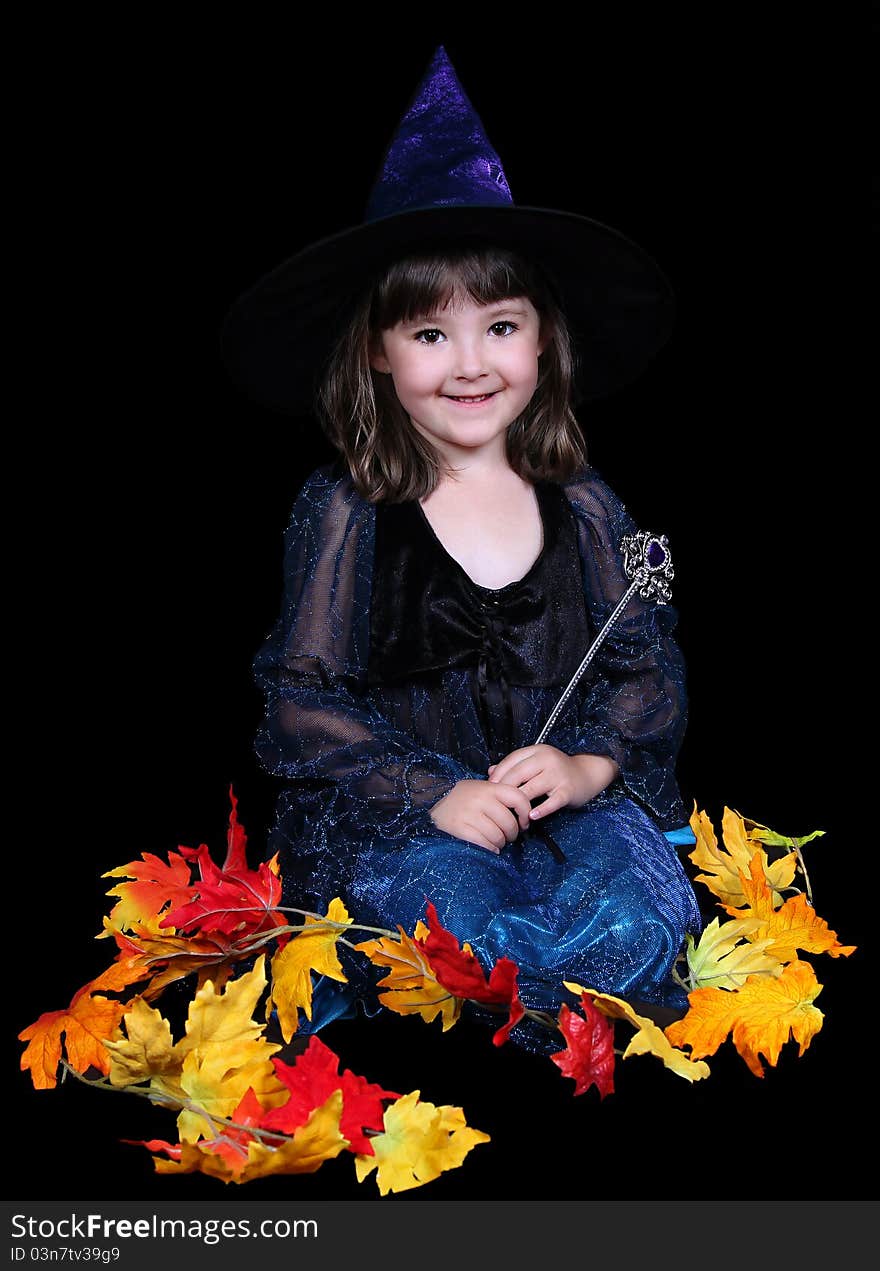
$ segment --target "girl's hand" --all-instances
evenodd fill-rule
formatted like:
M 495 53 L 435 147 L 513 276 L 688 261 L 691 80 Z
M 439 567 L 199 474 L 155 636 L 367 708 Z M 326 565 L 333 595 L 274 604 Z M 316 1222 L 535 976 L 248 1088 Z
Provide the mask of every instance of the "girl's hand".
M 488 767 L 489 783 L 502 782 L 515 786 L 531 800 L 546 795 L 546 799 L 537 807 L 531 809 L 529 815 L 531 822 L 566 806 L 579 807 L 590 801 L 616 777 L 620 770 L 616 762 L 605 756 L 583 754 L 570 756 L 552 746 L 541 744 L 512 751 L 497 764 Z
M 435 803 L 430 810 L 431 819 L 442 829 L 456 837 L 463 839 L 496 854 L 508 843 L 517 837 L 520 830 L 528 828 L 530 807 L 528 797 L 514 786 L 506 783 L 471 779 L 466 779 L 458 782 L 449 793 Z

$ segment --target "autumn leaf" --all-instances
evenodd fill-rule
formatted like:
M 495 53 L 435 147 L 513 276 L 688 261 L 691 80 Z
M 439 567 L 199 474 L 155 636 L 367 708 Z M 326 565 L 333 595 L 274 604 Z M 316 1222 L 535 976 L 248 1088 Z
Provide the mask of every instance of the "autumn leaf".
M 700 1060 L 696 1062 L 674 1046 L 668 1036 L 651 1020 L 636 1013 L 629 1003 L 615 996 L 601 993 L 573 982 L 564 981 L 565 988 L 579 995 L 588 994 L 598 1009 L 609 1018 L 624 1020 L 636 1030 L 623 1053 L 623 1060 L 636 1055 L 651 1054 L 660 1059 L 669 1070 L 691 1082 L 704 1079 L 710 1075 L 709 1066 Z
M 736 990 L 751 974 L 779 975 L 783 967 L 782 961 L 770 954 L 767 949 L 774 943 L 772 937 L 757 940 L 753 937 L 762 924 L 758 918 L 745 918 L 722 923 L 715 917 L 704 929 L 697 943 L 689 933 L 686 937 L 686 955 L 692 988 L 709 986 Z
M 321 1107 L 315 1109 L 307 1121 L 289 1140 L 264 1143 L 255 1136 L 249 1140 L 228 1130 L 214 1141 L 183 1142 L 179 1145 L 162 1144 L 171 1159 L 153 1157 L 154 1166 L 158 1174 L 178 1174 L 200 1172 L 217 1178 L 224 1182 L 245 1183 L 254 1179 L 274 1175 L 314 1173 L 327 1160 L 334 1158 L 348 1146 L 348 1142 L 340 1132 L 339 1123 L 342 1106 L 342 1093 L 337 1090 L 332 1093 Z
M 400 940 L 385 936 L 356 944 L 355 949 L 365 955 L 372 964 L 389 968 L 389 973 L 376 984 L 387 991 L 378 995 L 380 1002 L 393 1012 L 403 1015 L 418 1014 L 427 1022 L 431 1022 L 439 1015 L 442 1021 L 442 1032 L 448 1031 L 460 1017 L 462 1000 L 440 985 L 419 942 L 427 936 L 429 929 L 419 920 L 416 925 L 412 941 L 399 925 Z
M 196 972 L 199 978 L 198 988 L 202 986 L 209 973 L 216 988 L 227 979 L 235 962 L 249 955 L 235 948 L 226 936 L 189 937 L 172 934 L 155 935 L 136 926 L 131 932 L 112 932 L 120 950 L 117 956 L 121 962 L 130 959 L 143 965 L 150 978 L 140 995 L 147 1000 L 154 1000 L 169 984 Z
M 200 878 L 194 885 L 187 903 L 171 910 L 162 921 L 162 925 L 181 931 L 192 931 L 202 934 L 218 933 L 239 939 L 246 934 L 250 936 L 288 926 L 287 919 L 276 907 L 281 900 L 281 882 L 264 861 L 257 870 L 243 869 L 228 871 L 219 869 L 212 859 L 207 845 L 201 844 L 192 857 L 199 865 Z
M 564 1002 L 560 1008 L 558 1022 L 567 1043 L 565 1050 L 553 1053 L 549 1057 L 559 1068 L 563 1075 L 575 1081 L 574 1095 L 584 1094 L 591 1085 L 595 1085 L 601 1099 L 614 1091 L 614 1025 L 592 1005 L 586 992 L 580 999 L 584 1017 L 577 1016 Z
M 753 840 L 743 818 L 725 806 L 722 821 L 723 847 L 719 846 L 710 820 L 705 812 L 698 812 L 695 802 L 690 822 L 697 844 L 689 855 L 690 861 L 704 872 L 696 876 L 696 881 L 704 884 L 728 910 L 743 905 L 744 899 L 741 874 L 748 875 L 750 861 L 756 850 L 760 853 L 761 864 L 769 885 L 776 894 L 775 904 L 782 903 L 781 892 L 791 885 L 797 864 L 797 854 L 793 851 L 771 863 L 759 840 Z
M 312 971 L 343 983 L 347 982 L 336 952 L 336 943 L 343 931 L 338 927 L 329 926 L 319 918 L 306 917 L 304 930 L 300 932 L 275 954 L 271 961 L 272 985 L 267 1006 L 267 1019 L 273 1007 L 277 1010 L 279 1023 L 285 1042 L 290 1041 L 298 1026 L 298 1009 L 303 1009 L 310 1021 L 312 1017 Z M 342 901 L 334 897 L 323 917 L 331 923 L 349 925 L 352 921 Z
M 339 1058 L 314 1034 L 306 1050 L 291 1067 L 276 1057 L 273 1061 L 277 1077 L 290 1092 L 287 1100 L 265 1115 L 262 1125 L 266 1128 L 291 1133 L 305 1123 L 315 1107 L 323 1103 L 332 1091 L 338 1089 L 342 1091 L 343 1103 L 340 1131 L 348 1139 L 351 1152 L 372 1154 L 371 1142 L 365 1130 L 382 1131 L 383 1125 L 384 1101 L 399 1098 L 398 1092 L 385 1090 L 348 1070 L 339 1075 Z
M 518 997 L 517 982 L 518 968 L 514 962 L 504 957 L 496 960 L 487 982 L 483 969 L 469 948 L 460 949 L 456 938 L 440 924 L 436 909 L 432 902 L 427 901 L 427 910 L 429 934 L 418 942 L 424 950 L 438 982 L 456 996 L 491 1005 L 508 1006 L 509 1012 L 508 1021 L 493 1034 L 493 1042 L 497 1047 L 508 1040 L 510 1030 L 523 1017 L 525 1010 Z
M 231 807 L 227 832 L 227 854 L 223 864 L 223 872 L 240 871 L 247 871 L 247 858 L 246 854 L 247 838 L 243 825 L 239 821 L 237 812 L 238 800 L 234 793 L 233 787 L 230 783 L 229 792 Z
M 87 986 L 89 992 L 103 991 L 108 992 L 119 992 L 151 976 L 150 968 L 141 955 L 137 954 L 120 955 L 113 963 Z
M 170 852 L 167 864 L 151 852 L 102 876 L 130 878 L 107 893 L 120 899 L 103 925 L 99 938 L 105 938 L 119 931 L 139 930 L 142 935 L 170 935 L 182 931 L 233 936 L 253 935 L 288 925 L 284 916 L 274 908 L 280 900 L 281 884 L 277 876 L 277 859 L 262 863 L 256 871 L 248 868 L 246 857 L 246 836 L 237 816 L 237 800 L 230 786 L 231 810 L 227 835 L 227 851 L 222 869 L 213 862 L 207 845 L 203 843 L 196 849 L 181 845 L 177 852 Z M 199 865 L 199 879 L 192 880 L 191 865 Z
M 111 1085 L 121 1088 L 170 1073 L 175 1076 L 180 1072 L 181 1059 L 175 1052 L 170 1025 L 156 1008 L 151 1007 L 142 997 L 137 997 L 129 1005 L 125 1022 L 125 1037 L 108 1041 L 106 1047 L 110 1057 L 107 1069 Z
M 180 904 L 192 897 L 190 864 L 179 853 L 169 852 L 167 863 L 152 853 L 143 853 L 140 861 L 133 861 L 102 874 L 103 878 L 124 877 L 133 880 L 113 887 L 105 894 L 120 897 L 104 922 L 103 929 L 97 938 L 112 936 L 115 931 L 129 930 L 136 926 L 157 927 L 160 913 L 168 904 Z
M 791 897 L 778 908 L 774 908 L 773 897 L 763 873 L 759 853 L 755 853 L 749 865 L 747 876 L 741 879 L 745 908 L 727 911 L 738 917 L 758 920 L 752 939 L 770 941 L 766 951 L 781 962 L 788 962 L 797 957 L 797 950 L 813 953 L 827 953 L 832 957 L 849 956 L 857 946 L 843 946 L 824 920 L 818 916 L 803 894 Z
M 112 1059 L 109 1072 L 111 1085 L 123 1086 L 149 1081 L 150 1090 L 162 1101 L 195 1106 L 183 1107 L 177 1119 L 181 1140 L 192 1142 L 201 1137 L 215 1137 L 210 1115 L 227 1118 L 251 1087 L 266 1108 L 277 1106 L 288 1094 L 276 1075 L 270 1059 L 281 1047 L 264 1039 L 261 1025 L 251 1016 L 266 985 L 265 956 L 260 956 L 252 970 L 229 982 L 220 993 L 209 979 L 196 994 L 189 1007 L 183 1038 L 172 1044 L 170 1027 L 158 1010 L 136 1000 L 125 1020 L 126 1037 L 105 1043 Z
M 375 1169 L 377 1173 L 377 1183 L 381 1195 L 413 1189 L 437 1178 L 441 1172 L 460 1166 L 471 1149 L 478 1144 L 490 1141 L 490 1136 L 467 1126 L 462 1109 L 449 1106 L 437 1106 L 419 1101 L 419 1091 L 414 1091 L 387 1107 L 384 1116 L 385 1132 L 372 1138 L 373 1156 L 359 1155 L 355 1158 L 356 1176 L 360 1183 Z
M 735 992 L 712 988 L 697 989 L 689 995 L 690 1009 L 685 1017 L 667 1026 L 664 1033 L 673 1045 L 690 1047 L 693 1058 L 714 1054 L 729 1035 L 736 1049 L 756 1076 L 763 1077 L 764 1071 L 760 1056 L 764 1055 L 771 1066 L 775 1066 L 782 1047 L 790 1038 L 799 1043 L 799 1056 L 803 1054 L 822 1025 L 823 1014 L 811 1004 L 822 990 L 811 965 L 805 962 L 795 961 L 786 966 L 779 978 L 753 977 Z
M 127 1007 L 124 1003 L 98 995 L 90 995 L 88 985 L 78 991 L 67 1009 L 44 1013 L 32 1024 L 18 1034 L 18 1039 L 29 1043 L 21 1057 L 20 1066 L 23 1071 L 30 1070 L 35 1089 L 53 1089 L 57 1084 L 57 1070 L 63 1054 L 68 1064 L 78 1073 L 86 1073 L 91 1067 L 106 1075 L 109 1069 L 108 1055 L 104 1047 L 105 1040 L 114 1034 Z
M 826 831 L 818 830 L 802 836 L 783 835 L 747 818 L 742 818 L 750 838 L 765 844 L 765 845 L 789 849 L 793 847 L 800 848 L 817 838 L 824 837 Z
M 252 971 L 229 982 L 219 994 L 210 980 L 198 991 L 189 1007 L 185 1035 L 174 1048 L 183 1060 L 180 1083 L 188 1098 L 210 1113 L 227 1116 L 251 1086 L 266 1107 L 281 1101 L 287 1095 L 274 1072 L 271 1058 L 281 1047 L 266 1040 L 262 1025 L 251 1017 L 267 982 L 264 969 L 265 955 L 260 955 Z M 211 1130 L 197 1113 L 184 1110 L 177 1119 L 180 1137 L 189 1141 Z

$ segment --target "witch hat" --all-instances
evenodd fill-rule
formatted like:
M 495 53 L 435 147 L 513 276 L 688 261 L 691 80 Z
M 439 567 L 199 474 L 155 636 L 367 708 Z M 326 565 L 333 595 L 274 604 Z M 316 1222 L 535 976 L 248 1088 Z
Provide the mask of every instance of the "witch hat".
M 296 414 L 310 414 L 328 355 L 362 290 L 395 259 L 424 248 L 441 248 L 463 240 L 511 248 L 540 265 L 566 316 L 580 358 L 574 389 L 576 402 L 608 395 L 638 377 L 670 336 L 675 306 L 671 285 L 654 260 L 632 240 L 600 222 L 565 210 L 516 205 L 500 161 L 442 46 L 437 47 L 387 149 L 360 223 L 313 243 L 281 263 L 238 297 L 227 313 L 221 329 L 221 355 L 231 379 L 247 395 L 270 409 Z

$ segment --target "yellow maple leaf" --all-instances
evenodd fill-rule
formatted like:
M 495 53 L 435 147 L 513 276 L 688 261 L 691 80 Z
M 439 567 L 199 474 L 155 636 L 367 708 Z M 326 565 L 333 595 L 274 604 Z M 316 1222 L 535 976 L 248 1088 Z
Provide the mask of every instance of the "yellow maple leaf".
M 150 1007 L 142 997 L 136 997 L 129 1005 L 125 1018 L 125 1036 L 118 1039 L 108 1039 L 105 1044 L 109 1057 L 109 1078 L 111 1085 L 121 1088 L 169 1073 L 176 1074 L 180 1071 L 181 1060 L 175 1053 L 170 1025 L 157 1008 Z
M 277 1078 L 270 1057 L 282 1047 L 265 1039 L 260 1023 L 251 1017 L 266 985 L 265 955 L 260 955 L 251 971 L 227 983 L 221 993 L 209 979 L 197 992 L 189 1007 L 184 1036 L 173 1044 L 170 1026 L 159 1011 L 137 998 L 125 1020 L 126 1037 L 105 1043 L 111 1057 L 110 1084 L 124 1086 L 149 1081 L 151 1092 L 170 1103 L 189 1103 L 177 1116 L 181 1140 L 190 1141 L 215 1135 L 210 1114 L 227 1118 L 250 1087 L 266 1107 L 276 1106 L 288 1098 L 288 1091 Z
M 704 872 L 696 876 L 696 881 L 705 884 L 724 906 L 736 908 L 744 903 L 741 874 L 748 874 L 749 863 L 756 850 L 759 851 L 763 870 L 770 886 L 776 894 L 776 905 L 782 902 L 781 891 L 791 885 L 797 864 L 797 854 L 793 851 L 771 863 L 759 839 L 753 839 L 741 816 L 725 806 L 722 819 L 722 835 L 724 847 L 719 845 L 711 821 L 705 812 L 697 810 L 696 802 L 689 823 L 695 835 L 696 845 L 689 855 L 691 862 Z
M 269 1057 L 280 1048 L 260 1038 L 193 1049 L 184 1059 L 179 1080 L 180 1087 L 195 1107 L 183 1109 L 177 1119 L 180 1140 L 193 1142 L 202 1137 L 213 1137 L 216 1131 L 210 1116 L 229 1118 L 248 1090 L 252 1089 L 265 1108 L 277 1106 L 289 1097 L 289 1091 L 277 1078 Z M 209 1117 L 201 1115 L 201 1108 Z
M 350 1144 L 340 1132 L 339 1126 L 343 1103 L 342 1090 L 334 1090 L 323 1105 L 314 1110 L 305 1124 L 297 1129 L 289 1140 L 269 1146 L 254 1139 L 246 1147 L 246 1161 L 234 1168 L 223 1155 L 212 1149 L 212 1142 L 182 1142 L 179 1161 L 153 1156 L 156 1172 L 166 1174 L 199 1172 L 218 1178 L 225 1182 L 244 1183 L 256 1178 L 279 1174 L 295 1174 L 314 1173 L 324 1161 L 334 1158 Z
M 264 1107 L 271 1107 L 286 1100 L 288 1092 L 276 1076 L 270 1057 L 282 1047 L 265 1039 L 262 1025 L 251 1016 L 266 985 L 265 955 L 261 955 L 250 972 L 229 981 L 219 993 L 210 979 L 199 989 L 189 1007 L 185 1035 L 174 1048 L 181 1061 L 180 1085 L 188 1097 L 207 1112 L 226 1117 L 237 1106 L 249 1087 L 253 1088 Z M 192 1141 L 203 1134 L 212 1135 L 210 1124 L 195 1111 L 184 1109 L 178 1118 L 179 1137 Z
M 598 1009 L 608 1018 L 625 1020 L 636 1030 L 622 1056 L 625 1060 L 634 1055 L 651 1054 L 660 1059 L 664 1065 L 676 1074 L 691 1082 L 704 1079 L 710 1075 L 709 1066 L 700 1060 L 695 1062 L 682 1051 L 674 1048 L 662 1030 L 651 1020 L 636 1013 L 629 1003 L 620 998 L 581 986 L 575 982 L 563 981 L 565 987 L 579 996 L 585 994 L 589 995 Z
M 751 974 L 780 975 L 784 964 L 767 951 L 773 943 L 772 937 L 756 939 L 755 934 L 762 924 L 759 918 L 743 918 L 722 923 L 715 917 L 704 929 L 697 943 L 689 933 L 686 937 L 686 955 L 692 988 L 709 986 L 736 990 Z
M 664 1031 L 673 1045 L 690 1047 L 692 1056 L 697 1057 L 714 1054 L 729 1035 L 735 1047 L 755 1075 L 762 1078 L 764 1071 L 760 1056 L 764 1055 L 771 1066 L 775 1066 L 782 1046 L 791 1038 L 799 1043 L 799 1055 L 803 1054 L 822 1025 L 823 1015 L 812 1003 L 822 989 L 809 963 L 795 961 L 786 966 L 779 977 L 752 977 L 735 992 L 712 988 L 697 989 L 689 995 L 690 1009 L 685 1017 L 670 1024 Z
M 783 962 L 789 962 L 796 958 L 798 950 L 813 953 L 826 953 L 834 957 L 851 955 L 857 946 L 843 946 L 823 918 L 818 916 L 803 894 L 792 896 L 776 909 L 773 894 L 768 887 L 760 859 L 760 853 L 756 852 L 750 862 L 747 876 L 742 878 L 745 908 L 730 911 L 738 917 L 758 920 L 749 940 L 770 941 L 766 946 L 768 954 Z
M 414 1091 L 386 1107 L 384 1115 L 384 1132 L 370 1139 L 374 1156 L 356 1155 L 355 1162 L 357 1180 L 361 1182 L 376 1168 L 379 1193 L 399 1192 L 420 1186 L 438 1177 L 443 1171 L 458 1167 L 472 1148 L 477 1144 L 490 1141 L 490 1136 L 467 1126 L 462 1109 L 449 1106 L 437 1106 L 419 1101 L 419 1091 Z
M 383 937 L 356 944 L 355 949 L 363 953 L 375 965 L 389 967 L 389 972 L 376 986 L 387 990 L 379 995 L 379 999 L 390 1011 L 403 1015 L 418 1014 L 427 1022 L 431 1022 L 440 1014 L 444 1033 L 460 1018 L 462 1000 L 438 983 L 421 946 L 417 943 L 429 934 L 429 928 L 420 920 L 416 924 L 413 940 L 409 938 L 402 927 L 398 927 L 400 939 Z M 466 944 L 464 950 L 471 953 L 470 946 Z
M 285 1042 L 290 1041 L 298 1027 L 298 1012 L 301 1007 L 310 1021 L 312 1017 L 312 971 L 346 984 L 347 978 L 343 972 L 336 950 L 336 942 L 342 933 L 340 929 L 328 925 L 317 918 L 305 918 L 306 930 L 300 932 L 275 954 L 271 962 L 272 986 L 266 1009 L 268 1018 L 273 1008 L 277 1011 L 279 1023 Z M 333 898 L 324 917 L 329 922 L 350 925 L 352 920 L 340 898 Z

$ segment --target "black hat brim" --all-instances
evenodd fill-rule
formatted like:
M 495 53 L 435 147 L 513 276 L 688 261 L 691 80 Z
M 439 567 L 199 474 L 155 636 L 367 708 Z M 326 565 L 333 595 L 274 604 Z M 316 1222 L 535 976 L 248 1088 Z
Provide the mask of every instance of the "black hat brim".
M 389 262 L 411 250 L 473 238 L 517 250 L 542 267 L 563 308 L 579 356 L 574 401 L 606 396 L 637 378 L 670 336 L 674 318 L 674 292 L 668 279 L 648 253 L 621 233 L 589 218 L 557 210 L 523 206 L 455 206 L 418 209 L 369 222 L 321 239 L 281 263 L 238 297 L 226 315 L 220 332 L 221 354 L 230 378 L 243 392 L 269 409 L 294 414 L 310 414 L 329 351 L 368 282 Z

